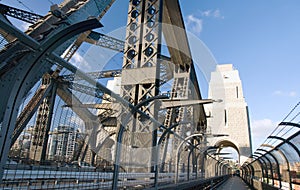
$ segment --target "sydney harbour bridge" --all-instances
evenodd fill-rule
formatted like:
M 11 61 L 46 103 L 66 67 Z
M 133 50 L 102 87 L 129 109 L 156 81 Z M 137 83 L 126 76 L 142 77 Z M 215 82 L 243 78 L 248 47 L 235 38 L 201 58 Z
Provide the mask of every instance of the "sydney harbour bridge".
M 246 106 L 243 107 L 245 125 L 242 139 L 235 137 L 232 131 L 224 131 L 217 133 L 210 129 L 207 121 L 216 119 L 209 114 L 204 105 L 216 105 L 218 111 L 224 100 L 208 99 L 202 98 L 198 79 L 180 7 L 179 0 L 129 0 L 128 9 L 127 20 L 123 40 L 98 31 L 107 24 L 100 22 L 113 4 L 119 2 L 114 0 L 66 0 L 60 4 L 53 4 L 47 15 L 41 15 L 2 4 L 0 4 L 0 93 L 0 146 L 1 150 L 0 187 L 6 189 L 92 189 L 136 189 L 147 188 L 159 189 L 174 188 L 183 189 L 196 188 L 203 189 L 216 187 L 226 180 L 234 173 L 239 173 L 247 183 L 258 189 L 269 187 L 292 189 L 299 185 L 299 169 L 294 169 L 300 161 L 288 156 L 284 157 L 287 146 L 292 147 L 293 154 L 299 157 L 299 124 L 283 121 L 278 125 L 294 133 L 284 139 L 275 135 L 268 138 L 280 142 L 274 145 L 266 144 L 252 155 Z M 88 46 L 94 46 L 114 52 L 119 59 L 112 57 L 109 61 L 102 59 L 100 54 L 94 58 L 101 67 L 88 65 L 83 57 L 77 65 L 71 60 Z M 30 24 L 25 33 L 13 25 L 9 18 L 19 19 Z M 233 162 L 226 152 L 220 150 L 228 146 L 236 149 L 239 155 L 237 162 Z M 112 66 L 113 60 L 119 60 L 118 66 Z M 280 168 L 279 156 L 283 164 Z M 249 159 L 241 160 L 242 156 Z

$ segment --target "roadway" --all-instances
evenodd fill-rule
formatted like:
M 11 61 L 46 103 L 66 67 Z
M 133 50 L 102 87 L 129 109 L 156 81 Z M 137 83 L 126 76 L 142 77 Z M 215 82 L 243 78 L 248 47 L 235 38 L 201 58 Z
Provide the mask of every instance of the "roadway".
M 231 177 L 220 186 L 216 189 L 219 190 L 232 190 L 230 189 L 235 190 L 250 190 L 251 188 L 245 183 L 244 182 L 240 177 L 234 176 L 232 177 Z

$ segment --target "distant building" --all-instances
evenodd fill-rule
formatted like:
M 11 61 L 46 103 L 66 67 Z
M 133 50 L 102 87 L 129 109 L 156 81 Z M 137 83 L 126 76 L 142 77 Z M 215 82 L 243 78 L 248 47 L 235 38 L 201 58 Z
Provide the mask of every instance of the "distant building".
M 223 100 L 206 106 L 207 112 L 210 117 L 208 120 L 208 126 L 212 134 L 230 135 L 225 137 L 209 138 L 210 146 L 217 146 L 222 148 L 229 147 L 236 149 L 240 157 L 239 160 L 242 164 L 251 153 L 251 145 L 250 128 L 248 112 L 248 107 L 246 103 L 245 99 L 243 95 L 242 83 L 240 79 L 238 70 L 234 69 L 232 64 L 226 64 L 222 65 L 217 65 L 216 71 L 211 73 L 211 78 L 209 84 L 209 93 L 208 98 L 216 100 Z
M 30 148 L 31 140 L 30 142 L 31 135 L 28 133 L 23 133 L 25 134 L 21 134 L 11 148 L 10 152 L 10 156 L 13 157 L 28 158 L 29 156 Z
M 114 77 L 113 80 L 108 80 L 107 85 L 106 85 L 108 89 L 109 89 L 115 93 L 118 94 L 120 94 L 121 88 L 121 77 Z
M 75 152 L 77 148 L 77 144 L 76 140 L 77 132 L 74 127 L 66 126 L 58 126 L 58 128 L 56 128 L 49 134 L 53 134 L 50 138 L 50 143 L 48 155 L 48 159 L 52 160 L 65 161 L 72 161 L 74 157 Z

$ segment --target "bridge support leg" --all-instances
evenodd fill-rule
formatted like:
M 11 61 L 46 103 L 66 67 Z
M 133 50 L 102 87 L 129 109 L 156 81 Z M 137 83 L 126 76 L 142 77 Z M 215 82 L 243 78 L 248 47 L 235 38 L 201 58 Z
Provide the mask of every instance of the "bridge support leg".
M 114 165 L 113 180 L 112 189 L 117 189 L 118 187 L 118 181 L 120 162 L 122 145 L 122 142 L 123 134 L 125 130 L 125 128 L 130 120 L 130 119 L 135 112 L 143 106 L 148 104 L 148 103 L 157 99 L 162 99 L 167 97 L 160 95 L 158 95 L 145 100 L 141 102 L 132 109 L 130 113 L 129 113 L 125 116 L 123 121 L 122 121 L 118 130 L 117 137 L 115 156 L 115 161 L 113 165 Z M 157 169 L 157 161 L 155 164 L 155 165 Z M 155 146 L 154 148 L 156 148 Z

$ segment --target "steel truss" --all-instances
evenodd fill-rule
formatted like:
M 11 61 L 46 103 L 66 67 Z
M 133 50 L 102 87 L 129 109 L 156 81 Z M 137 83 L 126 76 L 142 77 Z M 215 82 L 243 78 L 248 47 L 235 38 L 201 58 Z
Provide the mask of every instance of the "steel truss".
M 95 157 L 95 153 L 101 149 L 104 143 L 110 141 L 112 135 L 117 136 L 122 127 L 126 128 L 121 142 L 132 149 L 154 147 L 160 139 L 163 155 L 157 159 L 156 149 L 143 152 L 148 159 L 135 161 L 122 151 L 118 159 L 132 166 L 122 168 L 127 172 L 158 172 L 158 159 L 163 163 L 160 172 L 164 171 L 165 162 L 175 163 L 175 161 L 166 159 L 168 143 L 172 143 L 172 155 L 186 136 L 187 132 L 204 134 L 206 129 L 206 118 L 202 104 L 200 92 L 188 45 L 178 1 L 170 0 L 131 0 L 129 5 L 127 29 L 125 42 L 91 30 L 102 26 L 99 21 L 115 0 L 97 1 L 71 1 L 58 6 L 53 6 L 50 12 L 45 17 L 3 5 L 0 6 L 0 10 L 3 15 L 17 18 L 33 24 L 25 34 L 13 26 L 4 18 L 0 20 L 0 29 L 8 34 L 6 39 L 8 43 L 0 52 L 0 66 L 1 88 L 6 90 L 0 102 L 0 107 L 6 109 L 0 112 L 1 134 L 0 140 L 1 158 L 1 164 L 5 163 L 9 149 L 17 139 L 35 113 L 37 114 L 31 147 L 35 147 L 29 158 L 39 162 L 45 161 L 49 133 L 56 96 L 60 97 L 69 108 L 84 122 L 86 129 L 93 132 L 85 136 L 86 141 L 94 143 L 83 143 L 78 158 L 83 161 L 88 150 L 93 152 L 92 161 Z M 91 73 L 83 73 L 68 62 L 84 42 L 107 48 L 124 53 L 122 70 L 103 71 Z M 122 76 L 121 95 L 116 94 L 95 80 L 101 78 Z M 160 86 L 173 78 L 173 85 L 168 97 L 168 101 L 162 101 L 161 105 L 152 100 L 160 96 Z M 42 84 L 23 110 L 18 114 L 22 100 L 28 92 L 41 79 Z M 101 104 L 86 104 L 73 94 L 72 90 L 106 101 Z M 161 54 L 161 39 L 164 32 L 171 58 L 167 58 Z M 164 29 L 161 24 L 163 22 L 180 27 L 182 31 L 176 35 L 172 29 Z M 109 112 L 102 112 L 100 119 L 89 110 L 96 107 Z M 163 125 L 158 120 L 160 110 L 165 108 L 166 114 Z M 128 121 L 124 120 L 124 114 L 129 110 L 132 114 L 132 118 Z M 173 135 L 167 135 L 161 139 L 157 129 Z M 102 134 L 100 145 L 96 145 L 98 132 Z M 62 69 L 67 69 L 71 74 L 61 75 Z M 114 186 L 120 178 L 113 176 Z M 114 142 L 110 142 L 105 148 L 111 148 Z M 181 52 L 181 48 L 189 50 L 185 54 Z M 188 144 L 192 146 L 197 142 L 192 140 Z M 0 168 L 0 177 L 2 180 L 3 168 Z M 120 110 L 115 110 L 120 105 L 124 107 Z M 84 20 L 90 16 L 98 18 Z M 212 103 L 210 99 L 204 103 Z M 183 101 L 178 105 L 178 99 Z M 115 174 L 120 172 L 115 168 Z M 83 80 L 87 85 L 81 84 Z M 174 41 L 177 45 L 171 45 Z

